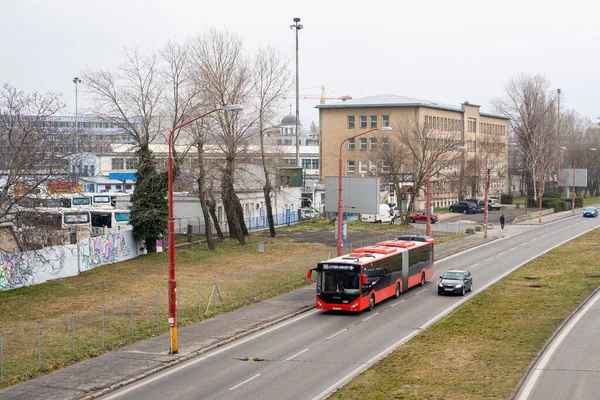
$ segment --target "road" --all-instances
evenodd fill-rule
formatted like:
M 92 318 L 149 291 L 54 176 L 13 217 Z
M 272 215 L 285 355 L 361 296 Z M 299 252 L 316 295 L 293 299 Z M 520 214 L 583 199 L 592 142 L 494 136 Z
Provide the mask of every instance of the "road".
M 600 291 L 593 295 L 562 329 L 546 349 L 524 382 L 516 398 L 520 400 L 542 400 L 563 399 L 594 400 L 599 398 L 600 388 L 600 300 Z
M 314 310 L 152 376 L 103 397 L 103 399 L 185 399 L 192 398 L 215 399 L 321 399 L 403 343 L 470 298 L 472 294 L 463 297 L 437 296 L 437 281 L 432 280 L 424 286 L 411 289 L 396 300 L 389 300 L 377 305 L 373 312 L 364 312 L 358 315 L 345 315 Z M 483 290 L 527 262 L 557 246 L 600 225 L 600 219 L 583 219 L 578 216 L 550 223 L 514 236 L 508 236 L 470 250 L 439 260 L 436 264 L 437 276 L 450 268 L 468 267 L 474 275 L 474 293 Z

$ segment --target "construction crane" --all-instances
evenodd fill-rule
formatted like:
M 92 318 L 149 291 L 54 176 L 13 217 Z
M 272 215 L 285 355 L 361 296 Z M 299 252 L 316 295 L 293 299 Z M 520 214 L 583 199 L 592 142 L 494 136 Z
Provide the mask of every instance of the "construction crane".
M 305 95 L 301 94 L 300 93 L 299 98 L 306 99 L 318 99 L 320 100 L 320 104 L 325 104 L 326 99 L 327 100 L 340 100 L 344 101 L 353 99 L 352 98 L 352 96 L 346 95 L 341 96 L 337 97 L 327 97 L 325 93 L 325 86 L 321 86 L 321 94 L 320 96 L 316 95 Z M 283 100 L 284 99 L 294 98 L 292 96 L 283 96 Z

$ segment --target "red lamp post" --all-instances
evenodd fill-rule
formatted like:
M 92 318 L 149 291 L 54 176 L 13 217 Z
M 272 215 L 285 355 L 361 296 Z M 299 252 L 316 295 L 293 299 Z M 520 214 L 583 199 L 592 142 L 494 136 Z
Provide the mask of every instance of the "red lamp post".
M 539 189 L 539 194 L 538 198 L 539 202 L 538 206 L 539 222 L 540 224 L 542 221 L 542 206 L 543 186 L 543 174 L 542 163 L 540 159 L 540 168 Z
M 429 170 L 427 171 L 426 186 L 427 193 L 426 198 L 426 236 L 431 237 L 431 222 L 430 207 L 431 209 L 430 202 L 430 172 Z
M 172 145 L 174 132 L 183 127 L 208 115 L 221 110 L 230 111 L 238 111 L 243 109 L 240 105 L 230 105 L 212 110 L 204 114 L 177 126 L 170 132 L 168 142 L 168 149 L 169 151 L 168 158 L 168 226 L 169 258 L 168 305 L 169 303 L 169 316 L 168 320 L 170 335 L 170 353 L 175 354 L 178 352 L 177 317 L 176 278 L 175 277 L 175 254 L 174 231 L 173 193 L 173 170 Z
M 339 196 L 338 199 L 337 227 L 338 236 L 337 239 L 337 257 L 342 255 L 343 240 L 342 236 L 343 208 L 343 202 L 342 195 L 343 191 L 342 184 L 342 152 L 343 144 L 349 140 L 366 134 L 377 130 L 382 131 L 390 131 L 393 129 L 390 127 L 383 127 L 379 128 L 374 128 L 364 132 L 355 135 L 345 139 L 340 143 L 339 158 L 338 185 Z

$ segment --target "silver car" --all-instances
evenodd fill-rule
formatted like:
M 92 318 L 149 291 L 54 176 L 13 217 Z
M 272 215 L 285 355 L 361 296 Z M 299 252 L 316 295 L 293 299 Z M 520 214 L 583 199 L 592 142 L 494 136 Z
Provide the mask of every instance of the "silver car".
M 473 280 L 470 271 L 454 269 L 445 272 L 444 275 L 440 276 L 440 281 L 438 284 L 438 295 L 451 294 L 459 294 L 464 296 L 466 292 L 472 291 Z

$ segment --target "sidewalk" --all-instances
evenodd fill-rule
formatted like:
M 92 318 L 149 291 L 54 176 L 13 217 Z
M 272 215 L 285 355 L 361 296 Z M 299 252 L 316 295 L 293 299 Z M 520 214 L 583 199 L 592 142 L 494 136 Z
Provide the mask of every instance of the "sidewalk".
M 314 308 L 315 298 L 315 287 L 312 285 L 215 317 L 197 324 L 179 329 L 179 355 L 168 355 L 170 341 L 168 333 L 132 344 L 114 352 L 81 362 L 33 380 L 15 385 L 0 391 L 0 399 L 92 399 L 125 385 L 187 360 Z M 472 247 L 510 235 L 521 233 L 525 230 L 534 229 L 531 225 L 539 225 L 536 218 L 533 223 L 526 221 L 515 224 L 507 224 L 504 230 L 496 229 L 489 230 L 487 239 L 483 239 L 483 232 L 478 232 L 460 239 L 445 243 L 436 246 L 436 258 L 443 258 Z M 571 215 L 571 211 L 543 216 L 543 224 Z

